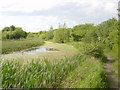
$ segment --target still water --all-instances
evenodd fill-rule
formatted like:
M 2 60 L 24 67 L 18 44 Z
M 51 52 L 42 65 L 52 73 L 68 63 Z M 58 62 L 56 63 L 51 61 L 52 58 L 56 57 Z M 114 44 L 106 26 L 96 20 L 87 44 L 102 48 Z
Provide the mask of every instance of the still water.
M 58 49 L 50 48 L 43 48 L 39 47 L 41 48 L 34 48 L 26 50 L 25 52 L 29 54 L 39 53 L 52 51 L 60 51 Z

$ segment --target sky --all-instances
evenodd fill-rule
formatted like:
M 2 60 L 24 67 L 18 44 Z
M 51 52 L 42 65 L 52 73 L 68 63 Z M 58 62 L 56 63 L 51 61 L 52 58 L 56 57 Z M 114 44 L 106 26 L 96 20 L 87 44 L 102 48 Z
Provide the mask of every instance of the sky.
M 71 28 L 76 25 L 88 23 L 92 23 L 96 25 L 100 23 L 113 17 L 117 18 L 118 17 L 117 15 L 118 1 L 120 0 L 0 0 L 0 30 L 4 28 L 5 27 L 13 25 L 17 27 L 21 27 L 24 31 L 29 32 L 37 32 L 46 30 L 47 32 L 50 28 L 50 26 L 53 26 L 54 29 L 58 28 L 60 22 L 61 25 L 62 24 L 65 22 L 68 28 Z

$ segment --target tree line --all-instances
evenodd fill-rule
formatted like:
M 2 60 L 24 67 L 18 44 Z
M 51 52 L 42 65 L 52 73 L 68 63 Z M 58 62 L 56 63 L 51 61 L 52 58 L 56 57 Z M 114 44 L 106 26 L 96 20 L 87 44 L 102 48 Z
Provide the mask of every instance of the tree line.
M 30 33 L 30 32 L 28 33 L 22 30 L 22 28 L 17 27 L 16 29 L 16 27 L 12 25 L 13 26 L 3 28 L 2 31 L 2 39 L 12 39 L 29 38 L 42 38 L 44 40 L 52 40 L 53 42 L 62 43 L 73 42 L 77 42 L 94 43 L 99 43 L 104 47 L 109 49 L 110 50 L 114 50 L 112 51 L 118 52 L 118 22 L 116 18 L 112 18 L 108 20 L 103 22 L 102 23 L 98 25 L 90 24 L 81 24 L 77 25 L 72 28 L 67 28 L 67 26 L 65 22 L 62 26 L 59 22 L 59 26 L 58 29 L 53 29 L 53 27 L 51 26 L 49 31 L 41 31 L 37 33 Z
M 19 27 L 16 27 L 12 25 L 10 27 L 6 27 L 2 29 L 2 39 L 15 39 L 26 38 L 27 36 L 27 32 L 23 31 L 23 29 Z

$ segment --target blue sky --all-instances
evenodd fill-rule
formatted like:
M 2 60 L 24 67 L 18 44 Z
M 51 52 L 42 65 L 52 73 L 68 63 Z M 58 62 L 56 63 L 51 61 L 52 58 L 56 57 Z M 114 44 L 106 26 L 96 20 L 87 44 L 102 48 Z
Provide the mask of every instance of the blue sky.
M 54 29 L 58 28 L 58 24 L 61 23 L 62 25 L 65 21 L 67 23 L 67 27 L 72 27 L 79 24 L 90 23 L 98 24 L 113 17 L 117 18 L 117 14 L 118 2 L 120 0 L 0 0 L 0 30 L 5 27 L 7 26 L 14 25 L 17 27 L 22 27 L 23 29 L 24 30 L 28 32 L 37 32 L 45 30 L 49 30 L 50 26 L 52 25 Z

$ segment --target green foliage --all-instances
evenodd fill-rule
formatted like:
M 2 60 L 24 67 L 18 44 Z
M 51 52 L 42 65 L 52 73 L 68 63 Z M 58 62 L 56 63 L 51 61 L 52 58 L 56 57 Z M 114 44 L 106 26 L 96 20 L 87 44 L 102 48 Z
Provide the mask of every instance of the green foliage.
M 70 35 L 71 29 L 68 29 L 65 22 L 64 23 L 62 27 L 60 23 L 59 24 L 59 28 L 54 31 L 54 36 L 53 41 L 59 43 L 65 43 L 70 41 L 70 37 L 72 37 Z
M 12 25 L 9 27 L 11 31 L 15 31 L 16 27 L 15 29 L 15 26 Z
M 118 19 L 113 18 L 111 19 L 110 19 L 101 23 L 101 24 L 94 26 L 92 25 L 94 24 L 90 24 L 78 25 L 74 27 L 73 28 L 71 36 L 72 36 L 74 42 L 75 41 L 81 41 L 86 43 L 90 43 L 88 44 L 93 43 L 91 44 L 98 43 L 99 43 L 103 46 L 101 47 L 105 47 L 102 49 L 107 49 L 113 52 L 117 55 L 118 51 L 118 30 L 119 26 L 118 26 L 119 24 L 117 20 Z
M 64 43 L 69 42 L 70 37 L 69 39 L 70 35 L 70 29 L 59 29 L 55 31 L 54 34 L 54 39 L 53 37 L 54 41 L 55 42 L 60 43 Z
M 101 57 L 103 54 L 103 49 L 100 45 L 96 44 L 87 44 L 83 47 L 84 49 L 84 53 L 87 55 L 92 55 L 96 57 Z
M 95 29 L 96 28 L 92 25 L 94 24 L 87 24 L 83 25 L 78 25 L 74 27 L 73 28 L 72 33 L 73 41 L 81 41 L 81 38 L 82 40 L 85 36 L 89 35 L 89 33 L 92 32 L 90 31 Z M 89 37 L 87 38 L 91 37 L 90 35 Z M 88 35 L 86 35 L 86 34 L 87 34 Z M 86 38 L 86 40 L 87 40 L 87 39 Z
M 15 39 L 26 38 L 27 34 L 28 33 L 24 32 L 21 28 L 16 28 L 16 27 L 12 25 L 13 26 L 3 28 L 2 31 L 2 39 Z
M 13 38 L 16 39 L 25 38 L 26 37 L 26 33 L 20 28 L 16 28 L 18 29 L 14 29 L 16 30 L 12 32 L 14 33 L 11 35 L 13 35 L 11 39 Z
M 64 43 L 69 42 L 70 35 L 70 31 L 71 30 L 68 29 L 64 30 L 63 34 L 64 32 Z
M 44 40 L 49 40 L 53 39 L 54 35 L 54 30 L 51 30 L 43 33 L 41 33 L 39 37 L 43 39 Z
M 68 73 L 75 69 L 80 63 L 83 57 L 84 56 L 81 56 L 77 57 L 73 57 L 73 59 L 68 60 L 67 58 L 63 60 L 60 61 L 63 61 L 56 64 L 51 64 L 47 59 L 43 59 L 43 61 L 39 60 L 33 61 L 29 63 L 26 65 L 21 66 L 18 62 L 14 61 L 4 61 L 2 65 L 3 80 L 2 81 L 2 88 L 46 88 L 50 87 L 55 88 L 59 87 L 62 80 L 66 77 Z
M 93 57 L 88 57 L 83 61 L 82 60 L 81 65 L 76 68 L 76 69 L 69 73 L 69 74 L 66 79 L 62 81 L 61 86 L 63 88 L 106 88 L 108 87 L 107 83 L 106 74 L 103 67 L 101 62 L 99 62 L 101 61 Z
M 98 25 L 97 28 L 99 31 L 97 31 L 98 35 L 100 39 L 100 42 L 103 46 L 105 50 L 105 51 L 109 51 L 113 53 L 111 54 L 114 54 L 116 57 L 118 54 L 118 23 L 117 19 L 113 18 L 111 19 L 110 19 Z
M 46 36 L 45 40 L 48 40 L 53 39 L 54 35 L 53 36 L 54 31 L 48 31 L 45 36 Z
M 28 63 L 23 65 L 20 65 L 18 61 L 17 63 L 16 60 L 10 61 L 4 61 L 2 64 L 2 69 L 3 77 L 2 84 L 2 88 L 55 88 L 62 87 L 62 81 L 64 81 L 68 76 L 69 75 L 73 76 L 73 74 L 75 79 L 78 75 L 78 74 L 81 75 L 79 78 L 78 80 L 81 80 L 81 81 L 77 83 L 75 82 L 74 81 L 74 85 L 78 85 L 78 87 L 85 88 L 83 87 L 96 88 L 105 88 L 107 87 L 106 82 L 106 78 L 104 81 L 105 75 L 106 75 L 100 62 L 97 60 L 90 59 L 90 60 L 87 59 L 82 55 L 78 56 L 76 56 L 70 59 L 67 59 L 67 58 L 56 64 L 51 64 L 48 59 L 39 60 L 39 59 Z M 79 71 L 78 73 L 74 72 L 75 70 Z M 80 78 L 84 78 L 82 80 Z M 65 83 L 64 85 L 66 85 Z M 72 73 L 73 72 L 75 73 Z M 92 82 L 94 83 L 91 83 Z
M 96 32 L 96 30 L 92 30 L 88 31 L 82 39 L 83 42 L 90 43 L 94 43 L 98 42 L 98 36 Z
M 29 33 L 27 36 L 27 38 L 34 38 L 36 36 L 32 33 Z
M 2 39 L 9 39 L 9 32 L 5 31 L 4 32 L 3 34 L 2 32 Z
M 65 60 L 61 60 L 61 62 L 56 64 L 52 64 L 46 59 L 45 58 L 41 65 L 41 61 L 39 60 L 36 62 L 32 62 L 26 65 L 21 66 L 19 63 L 12 61 L 13 62 L 9 61 L 3 63 L 2 71 L 3 73 L 3 78 L 2 85 L 3 83 L 3 88 L 13 88 L 11 87 L 18 88 L 30 88 L 41 87 L 45 88 L 50 87 L 56 88 L 61 86 L 61 82 L 65 79 L 65 82 L 63 82 L 63 87 L 66 82 L 68 83 L 70 80 L 75 82 L 76 83 L 71 82 L 69 83 L 70 87 L 91 88 L 106 88 L 106 75 L 100 61 L 105 62 L 107 61 L 107 57 L 104 56 L 104 52 L 103 51 L 104 49 L 113 53 L 111 54 L 117 56 L 118 52 L 118 39 L 120 20 L 118 23 L 117 19 L 113 18 L 103 22 L 100 24 L 95 26 L 92 24 L 77 25 L 71 29 L 68 29 L 65 22 L 63 25 L 59 24 L 59 28 L 55 30 L 54 31 L 52 26 L 50 27 L 50 31 L 41 31 L 37 33 L 29 33 L 28 36 L 26 32 L 24 32 L 21 28 L 17 28 L 14 26 L 6 27 L 2 30 L 3 36 L 2 34 L 2 39 L 16 39 L 25 38 L 29 39 L 29 40 L 17 41 L 15 40 L 3 41 L 2 46 L 2 52 L 3 54 L 21 50 L 24 49 L 30 48 L 30 47 L 42 45 L 44 42 L 41 40 L 30 40 L 32 38 L 41 38 L 45 40 L 49 40 L 53 39 L 54 42 L 61 43 L 66 43 L 70 41 L 73 41 L 74 46 L 78 48 L 83 54 L 89 56 L 93 56 L 93 57 L 86 60 L 83 56 L 73 58 L 69 60 L 66 58 Z M 114 65 L 117 70 L 116 65 L 119 62 L 115 62 Z M 78 81 L 74 80 L 76 79 L 80 79 Z M 99 60 L 95 59 L 99 57 Z M 79 75 L 76 78 L 75 75 Z M 68 77 L 67 79 L 67 75 L 69 75 Z
M 2 32 L 6 31 L 10 31 L 10 28 L 8 27 L 6 27 L 2 29 Z
M 40 34 L 40 39 L 41 37 L 44 41 L 46 37 L 46 34 L 42 34 L 41 36 Z
M 91 55 L 97 58 L 101 58 L 102 62 L 106 62 L 107 61 L 107 57 L 104 56 L 103 47 L 98 44 L 88 44 L 90 45 L 86 44 L 84 47 L 84 53 L 87 55 Z
M 26 39 L 27 40 L 18 40 L 20 41 L 16 40 L 8 40 L 2 41 L 2 54 L 4 54 L 8 53 L 22 50 L 33 47 L 42 45 L 44 43 L 43 40 L 39 39 L 34 39 L 30 40 Z
M 92 24 L 78 25 L 74 27 L 73 26 L 72 35 L 73 41 L 81 41 L 89 44 L 85 47 L 89 48 L 89 45 L 91 48 L 90 50 L 93 50 L 91 49 L 94 48 L 90 45 L 92 44 L 94 45 L 94 43 L 99 43 L 103 49 L 107 49 L 108 52 L 108 50 L 113 53 L 114 53 L 115 56 L 117 56 L 118 50 L 118 30 L 119 26 L 118 26 L 119 24 L 117 20 L 118 19 L 113 18 L 111 19 L 110 19 L 101 23 L 101 24 L 94 26 Z M 88 49 L 88 51 L 87 51 L 85 51 L 89 53 L 94 54 L 90 52 L 93 52 Z M 97 47 L 95 46 L 96 49 L 99 48 L 101 47 Z M 99 51 L 98 53 L 100 53 Z M 79 48 L 79 45 L 78 46 Z
M 113 63 L 113 65 L 116 71 L 118 71 L 118 66 L 119 68 L 118 63 L 118 59 L 116 59 Z
M 85 60 L 80 58 L 76 58 L 69 60 L 67 59 L 63 60 L 62 59 L 60 63 L 52 65 L 47 59 L 44 60 L 44 64 L 40 64 L 40 62 L 33 62 L 28 65 L 24 65 L 22 70 L 18 63 L 16 64 L 13 62 L 4 63 L 3 67 L 3 71 L 9 73 L 4 73 L 4 77 L 3 86 L 5 88 L 17 87 L 21 88 L 25 88 L 30 87 L 30 88 L 35 87 L 44 87 L 42 88 L 49 87 L 60 87 L 60 83 L 61 83 L 63 79 L 65 79 L 70 72 L 71 72 L 70 80 L 76 78 L 74 79 L 79 79 L 74 77 L 74 76 L 78 74 L 78 76 L 80 79 L 80 81 L 76 83 L 70 83 L 71 87 L 90 88 L 105 88 L 106 86 L 106 75 L 100 63 L 101 62 L 96 59 L 90 58 L 89 60 Z M 51 25 L 50 31 L 41 31 L 38 33 L 30 33 L 27 35 L 28 34 L 21 29 L 22 28 L 17 28 L 13 26 L 7 27 L 5 27 L 2 31 L 3 35 L 2 36 L 3 39 L 14 39 L 27 38 L 34 38 L 39 37 L 45 40 L 49 40 L 53 39 L 54 42 L 61 43 L 66 43 L 70 41 L 73 41 L 74 46 L 78 48 L 84 55 L 91 56 L 98 58 L 103 62 L 107 62 L 107 57 L 104 56 L 104 54 L 103 50 L 106 50 L 112 52 L 112 56 L 113 55 L 117 56 L 118 52 L 118 42 L 119 42 L 118 38 L 119 31 L 118 33 L 120 21 L 118 23 L 117 19 L 113 18 L 103 22 L 100 24 L 95 26 L 92 24 L 77 25 L 71 29 L 68 29 L 65 22 L 63 25 L 59 24 L 59 28 L 55 30 L 54 31 L 52 26 Z M 18 51 L 24 49 L 43 44 L 43 41 L 39 40 L 33 40 L 35 41 L 30 40 L 27 40 L 23 41 L 3 41 L 2 47 L 2 53 L 9 53 L 14 51 Z M 116 62 L 114 65 L 116 66 Z
M 77 42 L 73 44 L 74 46 L 80 50 L 80 52 L 86 55 L 93 56 L 100 59 L 102 62 L 106 62 L 107 61 L 107 57 L 105 56 L 104 55 L 103 47 L 102 44 L 98 43 L 83 43 L 79 42 L 81 43 Z
M 63 29 L 59 29 L 55 31 L 54 34 L 54 42 L 60 43 L 64 43 L 63 33 Z

